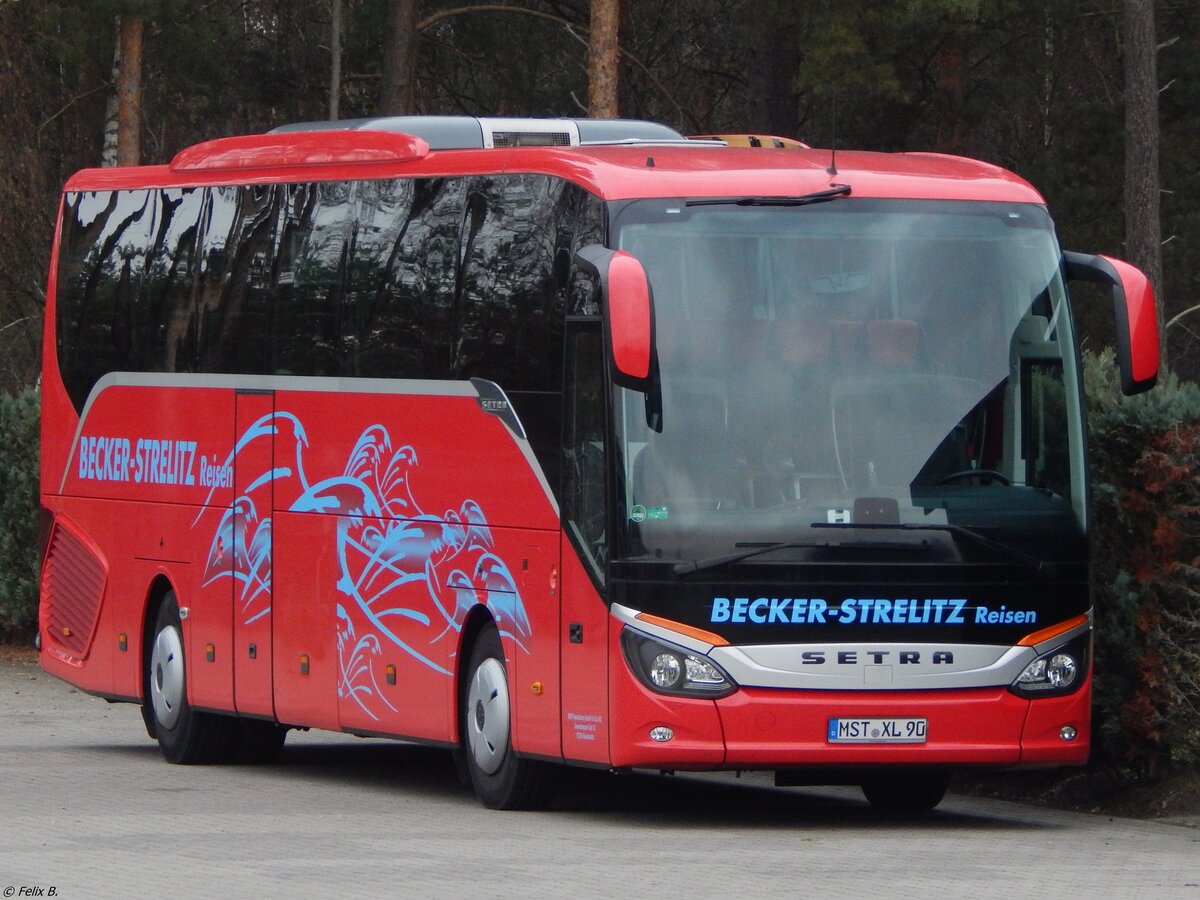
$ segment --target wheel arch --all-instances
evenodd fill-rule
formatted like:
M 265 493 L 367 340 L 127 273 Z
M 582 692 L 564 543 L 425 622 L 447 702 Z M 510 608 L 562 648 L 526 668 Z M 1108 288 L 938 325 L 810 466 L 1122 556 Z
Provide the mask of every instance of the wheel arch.
M 454 672 L 455 689 L 454 696 L 453 741 L 457 744 L 461 744 L 463 740 L 461 729 L 461 715 L 467 680 L 471 674 L 467 670 L 471 652 L 480 633 L 489 626 L 497 627 L 491 611 L 483 604 L 477 604 L 468 612 L 461 628 L 459 642 L 455 658 L 457 662 Z
M 148 711 L 149 695 L 149 673 L 155 626 L 159 610 L 167 595 L 174 591 L 174 586 L 166 574 L 159 572 L 152 580 L 147 591 L 143 609 L 141 635 L 141 658 L 139 686 L 143 717 L 149 736 L 153 739 L 157 738 L 154 717 Z

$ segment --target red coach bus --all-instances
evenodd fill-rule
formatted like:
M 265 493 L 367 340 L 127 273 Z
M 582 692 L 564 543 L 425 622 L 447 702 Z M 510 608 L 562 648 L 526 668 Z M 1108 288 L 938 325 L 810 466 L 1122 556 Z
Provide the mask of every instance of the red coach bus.
M 932 808 L 955 768 L 1082 764 L 1089 751 L 1092 617 L 1087 590 L 1088 495 L 1079 357 L 1065 281 L 1081 278 L 1112 286 L 1124 390 L 1150 388 L 1158 370 L 1153 292 L 1142 273 L 1113 259 L 1060 252 L 1043 199 L 1023 180 L 989 164 L 929 153 L 828 153 L 781 141 L 690 141 L 652 122 L 410 117 L 307 126 L 199 144 L 162 166 L 81 171 L 65 185 L 48 291 L 43 372 L 41 660 L 45 670 L 99 697 L 137 703 L 168 761 L 186 763 L 271 759 L 292 726 L 421 741 L 456 749 L 483 803 L 506 808 L 546 804 L 565 765 L 671 770 L 774 770 L 778 784 L 857 783 L 877 806 Z

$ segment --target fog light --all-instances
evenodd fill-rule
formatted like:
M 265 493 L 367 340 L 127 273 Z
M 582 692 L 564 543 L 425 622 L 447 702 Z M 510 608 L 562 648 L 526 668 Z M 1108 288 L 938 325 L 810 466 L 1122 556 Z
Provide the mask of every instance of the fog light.
M 1065 725 L 1060 730 L 1060 738 L 1066 741 L 1074 741 L 1077 735 L 1077 731 L 1075 727 L 1069 725 Z
M 678 656 L 668 653 L 660 653 L 654 659 L 650 668 L 650 676 L 655 685 L 661 688 L 671 688 L 679 683 L 682 672 L 681 662 Z
M 674 732 L 671 728 L 664 726 L 658 726 L 650 730 L 649 735 L 652 740 L 658 742 L 666 742 L 672 740 L 674 736 Z

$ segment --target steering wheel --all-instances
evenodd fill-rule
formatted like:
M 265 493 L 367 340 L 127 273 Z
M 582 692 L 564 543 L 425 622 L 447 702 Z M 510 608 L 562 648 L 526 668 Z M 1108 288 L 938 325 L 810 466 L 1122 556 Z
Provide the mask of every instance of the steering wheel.
M 983 486 L 994 482 L 1006 486 L 1012 485 L 1010 479 L 1001 472 L 991 469 L 968 469 L 958 471 L 945 475 L 936 482 L 937 485 L 944 485 L 960 481 L 968 481 L 973 478 L 978 478 Z

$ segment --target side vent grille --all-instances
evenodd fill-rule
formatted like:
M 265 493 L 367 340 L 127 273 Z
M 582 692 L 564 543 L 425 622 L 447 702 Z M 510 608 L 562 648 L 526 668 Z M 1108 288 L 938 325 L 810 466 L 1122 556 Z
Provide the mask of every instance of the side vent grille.
M 42 581 L 43 607 L 46 615 L 45 628 L 47 635 L 77 658 L 83 658 L 89 649 L 99 614 L 107 576 L 107 567 L 96 551 L 82 538 L 60 521 L 55 524 L 47 552 Z
M 534 132 L 500 131 L 492 134 L 493 146 L 497 148 L 506 147 L 532 147 L 543 146 L 560 147 L 573 146 L 572 135 L 566 132 Z

